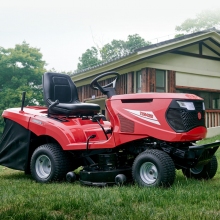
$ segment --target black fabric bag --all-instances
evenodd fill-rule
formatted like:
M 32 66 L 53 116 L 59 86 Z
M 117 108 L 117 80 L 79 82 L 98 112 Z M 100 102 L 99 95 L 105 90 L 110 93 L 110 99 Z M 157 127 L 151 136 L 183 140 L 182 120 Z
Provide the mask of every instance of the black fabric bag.
M 5 119 L 5 125 L 3 133 L 0 140 L 0 165 L 2 165 L 13 169 L 20 170 L 26 170 L 26 169 L 28 158 L 29 149 L 30 131 L 19 124 L 9 119 Z

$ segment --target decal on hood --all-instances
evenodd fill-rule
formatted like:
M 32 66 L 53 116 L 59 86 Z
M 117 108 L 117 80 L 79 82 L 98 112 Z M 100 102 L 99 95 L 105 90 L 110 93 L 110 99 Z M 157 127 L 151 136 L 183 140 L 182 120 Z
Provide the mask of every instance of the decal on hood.
M 144 120 L 150 122 L 154 124 L 160 125 L 159 121 L 158 120 L 152 111 L 148 111 L 136 110 L 124 109 L 129 112 L 135 116 Z

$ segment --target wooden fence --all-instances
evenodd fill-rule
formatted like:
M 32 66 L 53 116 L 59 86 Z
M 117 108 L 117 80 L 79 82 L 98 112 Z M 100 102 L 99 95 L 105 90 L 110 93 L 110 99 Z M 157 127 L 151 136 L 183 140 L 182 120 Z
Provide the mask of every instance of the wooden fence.
M 206 122 L 207 129 L 208 128 L 213 127 L 220 126 L 220 110 L 206 110 L 205 118 Z

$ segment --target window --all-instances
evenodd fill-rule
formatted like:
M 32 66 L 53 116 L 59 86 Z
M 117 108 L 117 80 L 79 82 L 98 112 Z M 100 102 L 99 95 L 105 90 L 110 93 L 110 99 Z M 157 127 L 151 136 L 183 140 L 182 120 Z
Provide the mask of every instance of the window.
M 211 92 L 203 91 L 193 90 L 181 89 L 177 89 L 176 92 L 181 93 L 189 93 L 194 94 L 204 99 L 204 101 L 206 109 L 220 109 L 220 93 Z
M 164 70 L 156 70 L 156 92 L 166 92 L 166 71 Z
M 141 93 L 141 79 L 142 75 L 141 71 L 137 71 L 136 74 L 136 91 L 137 93 Z
M 159 70 L 151 69 L 151 71 L 148 71 L 148 79 L 146 83 L 149 85 L 146 85 L 147 91 L 150 92 L 156 91 L 157 92 L 166 92 L 166 70 Z M 136 72 L 136 93 L 141 93 L 142 91 L 141 87 L 142 81 L 142 72 L 141 70 Z

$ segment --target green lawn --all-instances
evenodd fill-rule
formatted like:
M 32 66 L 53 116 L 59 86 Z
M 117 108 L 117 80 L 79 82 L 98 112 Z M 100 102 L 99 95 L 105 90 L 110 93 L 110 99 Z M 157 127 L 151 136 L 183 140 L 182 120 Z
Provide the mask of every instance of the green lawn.
M 135 185 L 118 186 L 102 188 L 88 187 L 82 186 L 77 182 L 72 184 L 64 182 L 60 183 L 41 184 L 37 183 L 29 176 L 20 171 L 16 171 L 0 166 L 0 219 L 6 219 L 10 220 L 15 219 L 43 219 L 111 219 L 124 220 L 132 219 L 136 220 L 147 219 L 158 219 L 162 220 L 183 219 L 220 219 L 220 170 L 213 179 L 206 181 L 201 181 L 185 178 L 181 171 L 177 171 L 176 179 L 174 185 L 168 189 L 164 188 L 142 188 Z M 205 140 L 205 142 L 211 142 L 220 139 L 220 135 L 216 138 Z M 219 161 L 220 159 L 220 149 L 216 154 Z

